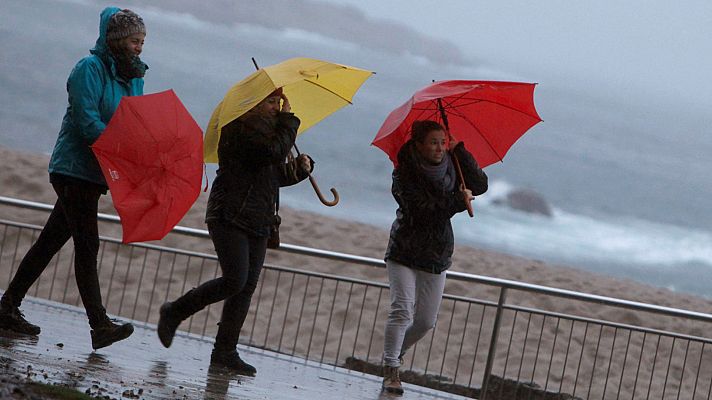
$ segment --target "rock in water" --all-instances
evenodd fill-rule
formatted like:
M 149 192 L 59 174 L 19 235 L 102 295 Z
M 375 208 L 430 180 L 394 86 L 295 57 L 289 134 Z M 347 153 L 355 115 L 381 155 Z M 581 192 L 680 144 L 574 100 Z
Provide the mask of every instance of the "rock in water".
M 533 190 L 527 189 L 515 189 L 508 193 L 505 198 L 493 200 L 493 203 L 499 205 L 505 205 L 511 208 L 529 213 L 543 215 L 549 217 L 554 216 L 550 206 L 542 196 Z

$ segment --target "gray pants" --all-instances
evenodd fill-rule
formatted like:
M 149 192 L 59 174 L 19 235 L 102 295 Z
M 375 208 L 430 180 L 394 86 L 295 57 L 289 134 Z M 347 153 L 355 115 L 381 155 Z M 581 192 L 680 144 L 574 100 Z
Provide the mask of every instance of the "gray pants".
M 386 262 L 389 279 L 391 306 L 384 332 L 384 365 L 394 367 L 400 367 L 399 356 L 405 352 L 435 326 L 436 321 L 444 290 L 446 274 L 434 274 L 409 268 L 396 262 L 390 260 Z

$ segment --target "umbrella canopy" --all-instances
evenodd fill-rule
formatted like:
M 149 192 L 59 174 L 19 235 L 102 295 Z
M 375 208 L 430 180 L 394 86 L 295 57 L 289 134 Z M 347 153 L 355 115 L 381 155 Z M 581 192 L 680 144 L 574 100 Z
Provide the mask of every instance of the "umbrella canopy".
M 124 243 L 162 239 L 181 219 L 199 196 L 203 172 L 202 153 L 202 132 L 200 128 L 172 90 L 141 96 L 123 97 L 106 129 L 92 147 L 111 191 L 113 203 L 121 219 Z
M 371 76 L 373 72 L 349 66 L 308 58 L 293 58 L 277 64 L 259 69 L 229 89 L 224 98 L 214 111 L 206 131 L 204 146 L 204 162 L 213 163 L 218 162 L 217 148 L 222 127 L 231 122 L 251 109 L 276 89 L 281 87 L 289 100 L 292 111 L 301 120 L 298 135 L 339 109 L 352 102 L 352 98 L 363 83 Z
M 396 166 L 399 148 L 410 138 L 410 128 L 414 120 L 434 120 L 444 125 L 455 139 L 463 141 L 466 147 L 473 155 L 481 168 L 501 160 L 513 144 L 530 128 L 542 120 L 534 107 L 533 95 L 535 84 L 529 83 L 486 81 L 452 80 L 436 82 L 418 91 L 405 103 L 390 113 L 379 130 L 372 144 L 384 151 Z

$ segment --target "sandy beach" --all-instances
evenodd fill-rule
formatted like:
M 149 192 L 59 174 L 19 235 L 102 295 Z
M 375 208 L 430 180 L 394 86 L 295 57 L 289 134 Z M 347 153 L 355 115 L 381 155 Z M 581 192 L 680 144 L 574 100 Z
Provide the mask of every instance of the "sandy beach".
M 452 270 L 526 282 L 542 285 L 703 312 L 712 311 L 712 300 L 642 284 L 632 281 L 594 274 L 573 267 L 550 265 L 543 262 L 465 246 L 456 246 Z M 388 231 L 368 225 L 297 210 L 283 206 L 280 210 L 283 222 L 280 232 L 282 242 L 382 259 L 388 239 Z M 0 146 L 0 162 L 3 171 L 0 177 L 0 195 L 50 204 L 54 203 L 56 197 L 48 181 L 47 166 L 49 157 L 41 154 L 17 151 Z M 178 225 L 206 229 L 203 219 L 208 193 L 202 191 L 200 196 L 192 208 Z M 1 207 L 0 218 L 43 225 L 47 214 L 6 207 Z M 182 243 L 176 235 L 169 235 L 159 244 L 213 254 L 211 243 Z M 360 275 L 386 282 L 384 272 L 378 268 L 372 273 L 357 271 L 364 268 L 351 268 L 347 271 L 330 268 L 328 262 L 314 265 L 327 272 Z M 290 257 L 299 257 L 282 253 L 269 252 L 269 261 L 288 266 Z M 116 215 L 109 194 L 100 199 L 100 212 Z M 113 225 L 102 226 L 101 235 L 120 238 L 120 227 Z M 480 293 L 455 285 L 447 288 L 449 293 L 464 295 L 472 295 Z
M 452 270 L 513 280 L 701 312 L 712 311 L 712 300 L 649 286 L 629 280 L 614 279 L 566 266 L 549 265 L 542 262 L 464 246 L 456 246 Z M 281 231 L 282 242 L 382 259 L 389 232 L 372 226 L 283 207 L 279 210 L 283 221 Z M 508 298 L 509 303 L 535 308 L 704 337 L 709 331 L 709 325 L 704 323 L 612 308 L 589 303 L 529 294 L 513 291 Z M 44 203 L 54 203 L 56 198 L 48 181 L 47 168 L 48 157 L 44 155 L 27 153 L 0 147 L 0 163 L 3 172 L 0 176 L 0 195 Z M 346 265 L 326 260 L 308 260 L 309 270 L 382 282 L 386 282 L 385 270 L 378 268 Z M 451 280 L 447 283 L 446 294 L 493 300 L 498 297 L 498 289 Z M 210 241 L 171 234 L 157 244 L 200 252 L 214 254 Z M 10 220 L 42 225 L 47 214 L 0 205 L 0 218 Z M 204 192 L 181 222 L 182 226 L 205 229 L 203 219 L 208 193 Z M 267 263 L 286 266 L 303 266 L 306 262 L 304 257 L 269 250 Z M 101 224 L 100 235 L 120 238 L 120 227 L 110 224 Z M 103 196 L 100 202 L 100 212 L 116 214 L 109 196 Z M 192 282 L 203 280 L 195 271 L 177 269 L 176 275 L 184 274 Z M 144 300 L 136 298 L 138 314 L 149 313 Z M 0 282 L 3 288 L 7 285 L 5 264 L 2 266 Z M 692 360 L 701 356 L 692 349 L 689 356 Z M 169 297 L 174 297 L 180 287 L 176 284 Z M 219 314 L 219 307 L 209 311 L 216 318 Z M 140 284 L 134 281 L 123 283 L 128 286 Z M 69 283 L 69 290 L 76 290 L 76 285 Z M 373 341 L 381 346 L 378 336 Z

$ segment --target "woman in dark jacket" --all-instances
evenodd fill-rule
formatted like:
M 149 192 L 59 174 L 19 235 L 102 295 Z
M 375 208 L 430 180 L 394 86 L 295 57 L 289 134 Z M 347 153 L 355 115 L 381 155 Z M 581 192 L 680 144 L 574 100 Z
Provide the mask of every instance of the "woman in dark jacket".
M 312 168 L 311 159 L 305 155 L 298 157 L 295 168 L 285 162 L 295 141 L 300 121 L 291 111 L 288 100 L 279 88 L 243 116 L 223 127 L 218 147 L 219 167 L 208 201 L 206 220 L 223 275 L 189 291 L 173 302 L 167 302 L 161 307 L 158 334 L 163 346 L 169 347 L 180 322 L 212 303 L 225 300 L 213 351 L 211 357 L 211 365 L 222 366 L 240 374 L 254 375 L 257 369 L 242 360 L 236 350 L 239 334 L 249 309 L 252 295 L 256 287 L 265 256 L 270 229 L 276 222 L 275 208 L 280 186 L 293 185 L 305 179 Z M 284 101 L 280 111 L 280 100 Z
M 487 177 L 461 142 L 448 141 L 448 136 L 443 127 L 434 121 L 414 121 L 411 130 L 412 138 L 399 150 L 398 165 L 393 172 L 392 193 L 399 206 L 392 227 L 385 257 L 390 282 L 391 309 L 386 324 L 384 336 L 384 374 L 383 387 L 387 392 L 403 393 L 398 371 L 403 354 L 432 328 L 435 324 L 445 284 L 445 271 L 450 267 L 454 244 L 454 238 L 450 220 L 455 214 L 465 210 L 469 201 L 487 190 Z M 459 160 L 467 189 L 463 189 L 450 154 L 454 154 Z

